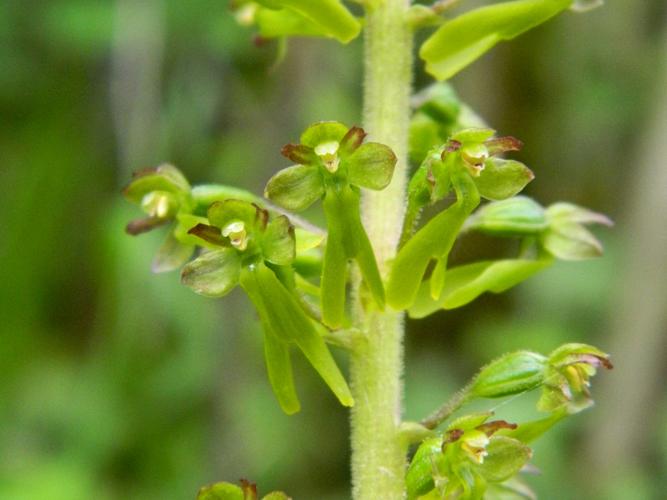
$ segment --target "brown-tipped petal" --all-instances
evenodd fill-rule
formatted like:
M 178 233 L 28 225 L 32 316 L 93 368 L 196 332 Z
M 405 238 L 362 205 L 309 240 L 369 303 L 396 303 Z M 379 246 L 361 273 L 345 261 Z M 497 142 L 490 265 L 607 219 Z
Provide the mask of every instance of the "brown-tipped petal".
M 241 485 L 244 495 L 245 499 L 250 500 L 257 500 L 257 488 L 256 484 L 249 481 L 245 479 L 240 480 Z
M 475 428 L 485 433 L 489 437 L 499 430 L 504 429 L 508 429 L 513 430 L 517 428 L 517 424 L 512 423 L 502 420 L 497 420 L 481 424 Z
M 313 148 L 300 144 L 286 144 L 281 150 L 281 154 L 285 157 L 298 164 L 305 165 L 310 165 L 318 163 L 318 157 Z
M 126 232 L 131 235 L 136 235 L 150 231 L 155 228 L 165 224 L 170 221 L 167 219 L 163 219 L 152 217 L 145 218 L 134 220 L 127 224 L 126 228 Z
M 199 223 L 194 227 L 188 230 L 188 234 L 194 235 L 203 240 L 216 245 L 223 246 L 227 246 L 227 241 L 222 236 L 220 228 L 210 225 Z
M 362 128 L 356 126 L 352 126 L 341 140 L 339 148 L 340 153 L 343 155 L 351 154 L 353 152 L 361 145 L 367 134 Z
M 523 142 L 516 138 L 508 135 L 504 137 L 495 137 L 484 142 L 484 144 L 489 151 L 489 155 L 493 156 L 510 151 L 520 151 L 523 146 Z
M 442 152 L 441 157 L 442 160 L 444 160 L 446 156 L 450 153 L 456 152 L 457 151 L 461 148 L 462 144 L 461 142 L 452 139 L 448 141 L 447 145 Z

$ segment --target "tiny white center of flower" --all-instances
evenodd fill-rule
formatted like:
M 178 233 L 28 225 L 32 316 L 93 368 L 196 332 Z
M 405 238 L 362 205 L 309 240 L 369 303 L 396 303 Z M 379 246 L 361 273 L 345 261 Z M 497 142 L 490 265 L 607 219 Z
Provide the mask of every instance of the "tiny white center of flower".
M 331 172 L 336 172 L 339 166 L 340 161 L 337 152 L 339 148 L 339 142 L 335 141 L 328 141 L 330 142 L 319 143 L 314 149 L 315 153 L 322 158 L 326 168 Z
M 243 251 L 247 248 L 248 242 L 247 233 L 245 228 L 245 224 L 241 221 L 236 221 L 229 224 L 222 229 L 222 236 L 230 238 L 230 244 L 239 250 Z
M 486 447 L 489 443 L 489 438 L 485 433 L 478 431 L 474 431 L 471 436 L 463 438 L 462 448 L 469 456 L 472 460 L 479 464 L 483 463 L 484 459 L 488 454 Z

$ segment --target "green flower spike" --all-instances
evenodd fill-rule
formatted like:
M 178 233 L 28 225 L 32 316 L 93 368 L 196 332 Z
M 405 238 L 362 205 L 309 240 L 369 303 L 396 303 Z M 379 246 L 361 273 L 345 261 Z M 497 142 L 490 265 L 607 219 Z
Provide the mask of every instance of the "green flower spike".
M 250 482 L 250 481 L 242 479 L 239 486 L 228 482 L 220 482 L 202 487 L 199 491 L 196 500 L 258 500 L 259 497 L 256 484 Z M 262 500 L 291 500 L 291 498 L 283 492 L 278 491 L 274 491 L 262 497 Z
M 326 345 L 294 294 L 290 291 L 293 274 L 291 265 L 295 258 L 295 242 L 294 229 L 286 216 L 278 216 L 269 221 L 269 213 L 253 204 L 237 200 L 228 200 L 212 204 L 208 211 L 209 224 L 199 224 L 188 231 L 215 249 L 207 251 L 184 267 L 182 273 L 182 282 L 199 294 L 211 297 L 222 297 L 240 284 L 256 308 L 263 326 L 265 359 L 271 384 L 282 409 L 289 414 L 299 411 L 300 407 L 294 384 L 289 349 L 293 343 L 297 346 L 343 404 L 350 407 L 353 402 L 348 386 Z
M 608 354 L 590 345 L 573 343 L 561 346 L 549 355 L 547 365 L 545 369 L 543 390 L 542 395 L 538 403 L 538 410 L 551 412 L 564 408 L 570 414 L 576 413 L 590 407 L 593 403 L 589 390 L 590 379 L 596 372 L 598 368 L 612 369 L 613 367 Z
M 323 322 L 333 328 L 340 327 L 344 319 L 348 259 L 356 259 L 363 278 L 378 306 L 384 307 L 384 289 L 371 244 L 361 222 L 360 211 L 360 187 L 376 190 L 382 190 L 390 183 L 397 158 L 388 146 L 371 142 L 363 143 L 366 133 L 359 127 L 349 128 L 339 122 L 321 122 L 311 126 L 302 134 L 300 145 L 290 144 L 283 148 L 282 154 L 298 164 L 280 171 L 268 181 L 265 191 L 265 196 L 286 209 L 296 211 L 304 210 L 319 199 L 323 199 L 323 206 L 327 222 L 328 233 L 321 278 L 321 302 Z
M 511 137 L 493 137 L 494 131 L 490 129 L 466 129 L 456 133 L 445 145 L 431 151 L 411 180 L 408 189 L 408 206 L 401 240 L 402 246 L 393 264 L 387 287 L 388 304 L 397 309 L 408 309 L 414 302 L 424 275 L 431 260 L 435 259 L 437 263 L 430 281 L 430 295 L 435 300 L 441 296 L 443 288 L 448 255 L 466 219 L 478 205 L 481 197 L 492 200 L 504 199 L 513 196 L 523 189 L 534 177 L 531 171 L 520 162 L 495 158 L 499 154 L 520 149 L 521 142 Z M 411 237 L 415 225 L 424 207 L 445 198 L 453 187 L 457 201 L 432 219 Z
M 427 439 L 420 445 L 411 462 L 406 477 L 406 482 L 409 499 L 424 498 L 457 498 L 482 499 L 489 486 L 500 485 L 513 478 L 531 457 L 531 451 L 527 446 L 516 439 L 496 434 L 500 431 L 516 429 L 516 424 L 511 424 L 502 420 L 488 421 L 492 413 L 470 414 L 453 421 L 441 436 Z

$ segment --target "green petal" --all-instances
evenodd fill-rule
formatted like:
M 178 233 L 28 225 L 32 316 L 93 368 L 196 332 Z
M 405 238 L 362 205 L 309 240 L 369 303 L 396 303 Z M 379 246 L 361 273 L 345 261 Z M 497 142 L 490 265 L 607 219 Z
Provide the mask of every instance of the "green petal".
M 479 467 L 479 471 L 486 480 L 492 482 L 501 482 L 508 479 L 518 473 L 521 468 L 528 462 L 532 455 L 532 451 L 526 445 L 515 439 L 503 436 L 493 436 L 486 448 L 487 455 Z
M 179 268 L 187 262 L 191 257 L 194 251 L 194 246 L 182 243 L 175 237 L 173 232 L 170 231 L 162 245 L 160 247 L 152 262 L 152 271 L 155 273 L 161 273 L 171 271 Z
M 388 186 L 391 181 L 394 169 L 397 159 L 390 147 L 380 144 L 371 142 L 363 144 L 354 151 L 350 156 L 345 159 L 345 163 L 348 169 L 348 179 L 351 184 L 375 190 L 381 190 Z
M 283 411 L 289 415 L 296 413 L 300 410 L 300 405 L 296 390 L 294 383 L 289 349 L 289 345 L 275 337 L 270 331 L 266 331 L 264 337 L 264 346 L 265 360 L 269 379 L 274 393 Z
M 268 217 L 268 212 L 258 207 L 257 205 L 240 200 L 224 200 L 212 204 L 208 210 L 208 218 L 211 224 L 222 229 L 233 222 L 240 221 L 247 225 L 247 230 L 258 229 L 263 230 L 266 224 Z
M 323 339 L 317 332 L 294 296 L 289 293 L 270 269 L 261 263 L 249 272 L 256 273 L 256 281 L 268 318 L 271 329 L 281 341 L 294 341 L 315 369 L 320 375 L 344 406 L 353 406 L 353 400 L 346 382 L 336 364 Z
M 190 186 L 187 180 L 177 168 L 171 165 L 165 164 L 156 168 L 146 169 L 135 173 L 133 179 L 123 192 L 126 198 L 133 203 L 140 204 L 144 196 L 149 193 L 155 191 L 163 191 L 178 194 L 182 194 L 190 191 Z
M 257 203 L 261 201 L 259 197 L 248 191 L 238 188 L 224 185 L 212 184 L 193 186 L 191 193 L 194 202 L 197 206 L 207 208 L 215 202 L 231 199 L 240 200 L 252 203 Z
M 330 121 L 323 121 L 311 125 L 301 134 L 300 142 L 305 145 L 314 148 L 321 144 L 329 142 L 341 142 L 350 128 L 340 122 Z
M 480 173 L 479 177 L 475 178 L 475 183 L 481 196 L 490 200 L 503 200 L 516 195 L 534 178 L 533 172 L 522 163 L 512 160 L 507 160 L 495 158 L 490 158 L 485 161 L 484 168 Z
M 295 237 L 294 228 L 286 216 L 282 215 L 271 220 L 268 224 L 262 240 L 262 250 L 265 259 L 273 264 L 282 265 L 290 265 L 296 256 L 295 245 Z
M 568 415 L 566 408 L 561 408 L 548 417 L 541 419 L 527 422 L 519 424 L 516 429 L 510 430 L 501 430 L 498 434 L 510 437 L 518 440 L 526 444 L 530 443 L 540 437 L 552 428 L 557 423 Z
M 613 226 L 613 221 L 605 215 L 571 203 L 563 202 L 558 202 L 549 206 L 546 210 L 547 217 L 551 220 L 564 220 L 581 224 L 599 224 L 607 226 Z
M 509 40 L 544 22 L 570 6 L 573 0 L 518 0 L 483 7 L 467 12 L 452 20 L 444 23 L 421 47 L 420 56 L 426 63 L 426 70 L 440 80 L 446 80 L 477 59 L 502 40 Z
M 295 227 L 296 253 L 299 254 L 319 247 L 324 240 L 326 236 L 324 233 L 320 234 L 312 232 L 300 227 Z
M 550 253 L 559 259 L 576 261 L 599 257 L 603 252 L 602 244 L 596 239 L 594 235 L 583 226 L 579 224 L 571 222 L 552 222 L 551 226 L 542 236 L 540 240 L 541 245 Z
M 414 318 L 421 318 L 427 316 L 440 309 L 452 309 L 460 307 L 469 303 L 485 292 L 500 293 L 518 284 L 551 265 L 552 259 L 533 260 L 519 259 L 506 259 L 508 260 L 488 261 L 478 262 L 448 269 L 445 275 L 445 285 L 439 300 L 433 300 L 430 293 L 429 281 L 424 282 L 421 286 L 414 304 L 409 311 L 410 316 Z
M 210 297 L 221 297 L 227 294 L 238 284 L 241 270 L 241 261 L 235 249 L 226 248 L 221 250 L 212 251 L 205 253 L 184 267 L 181 276 L 182 283 L 192 289 L 195 293 Z
M 286 168 L 276 173 L 268 182 L 265 189 L 265 197 L 283 208 L 294 211 L 300 211 L 304 210 L 324 195 L 323 181 L 318 166 L 298 165 Z

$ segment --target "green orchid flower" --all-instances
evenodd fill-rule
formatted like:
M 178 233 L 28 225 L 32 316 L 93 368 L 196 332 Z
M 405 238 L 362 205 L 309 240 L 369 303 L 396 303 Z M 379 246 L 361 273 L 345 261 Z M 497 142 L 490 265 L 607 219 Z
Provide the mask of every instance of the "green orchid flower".
M 293 272 L 291 266 L 295 258 L 296 249 L 294 229 L 286 216 L 282 215 L 269 220 L 269 212 L 254 204 L 238 200 L 227 200 L 213 203 L 207 211 L 208 223 L 199 223 L 188 232 L 211 247 L 182 269 L 182 282 L 198 294 L 210 297 L 222 297 L 239 285 L 243 288 L 258 312 L 264 330 L 264 353 L 270 382 L 281 406 L 288 415 L 298 411 L 300 406 L 294 385 L 289 346 L 296 345 L 331 389 L 343 405 L 352 406 L 353 402 L 349 389 L 328 348 L 293 291 Z
M 590 378 L 596 374 L 598 368 L 612 369 L 613 367 L 608 354 L 593 346 L 585 344 L 573 343 L 561 346 L 549 355 L 544 375 L 544 382 L 542 395 L 538 403 L 538 410 L 552 412 L 563 408 L 570 414 L 576 413 L 590 407 L 593 403 L 589 389 L 590 383 Z
M 127 225 L 126 230 L 130 235 L 137 235 L 167 225 L 171 225 L 167 237 L 153 260 L 152 266 L 153 272 L 164 272 L 177 269 L 190 259 L 195 249 L 196 241 L 191 237 L 186 237 L 187 229 L 203 219 L 197 218 L 194 214 L 196 203 L 192 194 L 192 189 L 187 180 L 177 168 L 166 163 L 155 168 L 144 169 L 134 174 L 132 181 L 122 192 L 130 202 L 140 206 L 148 217 L 134 220 Z
M 350 259 L 356 260 L 364 280 L 376 304 L 383 309 L 385 300 L 383 284 L 370 242 L 361 221 L 360 210 L 360 188 L 382 190 L 390 183 L 397 158 L 388 146 L 371 142 L 363 143 L 366 134 L 361 128 L 355 127 L 350 128 L 338 122 L 321 122 L 311 126 L 302 134 L 300 145 L 290 144 L 283 148 L 282 154 L 297 164 L 280 171 L 268 181 L 265 191 L 265 196 L 280 206 L 293 211 L 304 210 L 321 198 L 327 222 L 328 233 L 321 277 L 321 305 L 323 322 L 333 328 L 341 326 L 345 315 L 345 288 L 347 281 L 347 264 Z
M 492 129 L 465 129 L 454 134 L 446 144 L 432 150 L 411 179 L 408 189 L 408 204 L 401 241 L 401 247 L 393 264 L 387 285 L 387 298 L 390 305 L 396 309 L 407 309 L 414 303 L 424 276 L 431 261 L 435 259 L 436 265 L 430 280 L 430 294 L 435 301 L 440 297 L 444 286 L 448 255 L 466 219 L 478 205 L 481 197 L 492 200 L 504 199 L 513 196 L 534 178 L 532 172 L 520 162 L 496 158 L 499 154 L 520 149 L 521 142 L 511 137 L 495 137 Z M 437 215 L 413 235 L 415 225 L 424 207 L 445 198 L 453 188 L 456 196 L 456 202 Z
M 517 425 L 502 420 L 488 421 L 493 413 L 489 412 L 463 416 L 453 421 L 440 436 L 427 439 L 420 445 L 411 462 L 406 475 L 406 484 L 409 499 L 426 498 L 455 498 L 482 499 L 489 486 L 502 484 L 515 476 L 531 457 L 531 450 L 523 443 L 516 439 L 496 434 L 500 431 L 517 429 Z

